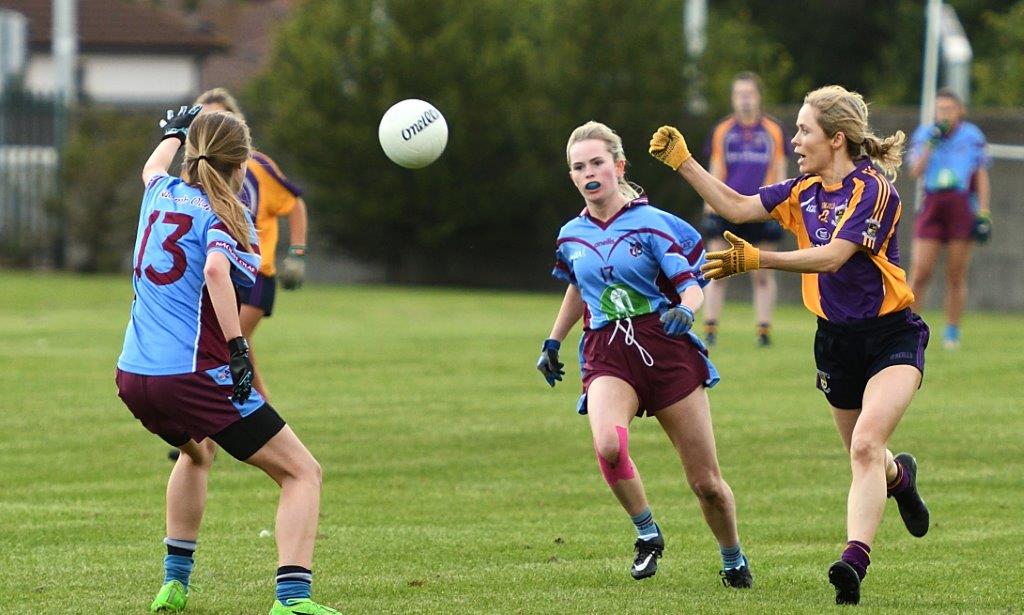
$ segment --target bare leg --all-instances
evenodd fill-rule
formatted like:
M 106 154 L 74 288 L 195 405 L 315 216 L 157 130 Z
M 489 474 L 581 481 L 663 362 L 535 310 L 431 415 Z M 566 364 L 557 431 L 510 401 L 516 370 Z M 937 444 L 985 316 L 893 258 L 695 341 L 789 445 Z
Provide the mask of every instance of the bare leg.
M 914 367 L 907 365 L 896 365 L 884 369 L 869 380 L 863 399 L 864 405 L 858 416 L 851 419 L 855 412 L 835 410 L 834 415 L 842 437 L 850 453 L 852 480 L 848 501 L 847 527 L 849 540 L 856 540 L 871 545 L 880 524 L 885 505 L 887 483 L 897 476 L 891 453 L 886 447 L 889 438 L 898 424 L 917 389 L 922 374 Z
M 760 269 L 752 271 L 753 295 L 753 300 L 758 327 L 763 324 L 771 325 L 773 316 L 773 312 L 777 297 L 777 285 L 775 271 L 771 269 Z M 763 242 L 757 247 L 764 250 L 773 251 L 777 249 L 777 244 L 773 242 Z
M 253 387 L 269 402 L 271 397 L 259 370 L 254 352 L 255 346 L 252 339 L 257 326 L 264 315 L 264 310 L 243 303 L 240 309 L 239 317 L 242 334 L 248 341 L 250 346 L 249 358 L 253 365 L 254 372 Z
M 638 409 L 639 401 L 633 388 L 623 380 L 608 376 L 603 376 L 594 380 L 590 385 L 588 391 L 588 418 L 590 423 L 597 455 L 616 470 L 619 463 L 631 464 L 633 471 L 633 478 L 619 479 L 610 484 L 610 488 L 628 514 L 634 516 L 642 512 L 649 506 L 640 475 L 631 458 L 620 459 L 620 438 L 617 428 L 628 428 Z
M 655 415 L 676 449 L 682 463 L 689 485 L 696 495 L 705 519 L 720 546 L 733 547 L 739 543 L 736 521 L 735 501 L 732 490 L 722 477 L 718 463 L 708 398 L 704 386 L 699 388 L 679 402 L 659 411 Z
M 928 287 L 932 278 L 936 261 L 942 245 L 938 240 L 930 239 L 915 239 L 913 244 L 911 270 L 909 283 L 915 296 L 915 301 L 911 308 L 916 313 L 920 313 L 924 306 Z
M 166 493 L 166 528 L 168 537 L 180 540 L 196 542 L 205 509 L 208 478 L 212 465 L 216 449 L 215 443 L 209 438 L 200 443 L 191 440 L 179 448 L 181 453 L 176 461 L 169 478 Z
M 281 492 L 276 519 L 276 538 L 280 565 L 296 565 L 311 569 L 312 559 L 318 523 L 319 506 L 322 474 L 320 465 L 294 433 L 289 426 L 285 427 L 245 462 L 263 470 L 281 486 Z
M 951 241 L 948 246 L 947 259 L 946 293 L 945 306 L 948 324 L 959 326 L 967 299 L 967 275 L 972 256 L 973 240 Z

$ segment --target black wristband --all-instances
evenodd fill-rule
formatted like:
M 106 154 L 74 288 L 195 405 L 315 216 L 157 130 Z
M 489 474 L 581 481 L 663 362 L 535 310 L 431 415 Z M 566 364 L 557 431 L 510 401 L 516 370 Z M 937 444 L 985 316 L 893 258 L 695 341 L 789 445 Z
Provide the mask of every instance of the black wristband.
M 243 356 L 248 354 L 249 350 L 249 346 L 247 341 L 242 335 L 227 342 L 231 356 Z
M 179 140 L 179 147 L 183 147 L 185 143 L 186 139 L 186 134 L 179 132 L 175 132 L 166 134 L 161 138 L 160 143 L 167 139 L 172 138 Z

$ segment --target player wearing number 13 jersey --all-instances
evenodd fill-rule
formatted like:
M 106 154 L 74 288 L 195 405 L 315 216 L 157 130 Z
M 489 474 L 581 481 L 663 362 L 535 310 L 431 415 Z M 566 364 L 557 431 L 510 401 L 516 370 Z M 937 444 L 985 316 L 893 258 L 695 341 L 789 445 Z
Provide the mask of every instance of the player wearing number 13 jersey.
M 122 370 L 145 375 L 168 375 L 210 370 L 211 374 L 229 363 L 228 350 L 213 309 L 203 275 L 203 270 L 208 256 L 214 252 L 223 254 L 231 265 L 232 281 L 251 287 L 261 261 L 255 233 L 250 236 L 251 253 L 238 243 L 213 211 L 206 195 L 180 178 L 158 174 L 149 180 L 143 200 L 134 254 L 133 288 L 135 295 L 123 350 L 117 366 Z
M 253 222 L 237 197 L 252 147 L 245 122 L 224 111 L 199 116 L 200 106 L 168 113 L 164 137 L 143 168 L 144 193 L 134 254 L 133 285 L 135 296 L 116 375 L 119 396 L 142 425 L 181 451 L 167 484 L 165 581 L 149 608 L 153 612 L 181 612 L 186 606 L 199 529 L 206 501 L 207 481 L 217 444 L 234 457 L 262 469 L 281 486 L 277 529 L 279 556 L 276 597 L 271 615 L 337 613 L 310 600 L 312 555 L 318 520 L 321 467 L 270 404 L 252 386 L 253 370 L 240 324 L 235 284 L 252 285 L 261 260 Z M 185 148 L 181 179 L 168 175 L 167 168 L 183 143 Z

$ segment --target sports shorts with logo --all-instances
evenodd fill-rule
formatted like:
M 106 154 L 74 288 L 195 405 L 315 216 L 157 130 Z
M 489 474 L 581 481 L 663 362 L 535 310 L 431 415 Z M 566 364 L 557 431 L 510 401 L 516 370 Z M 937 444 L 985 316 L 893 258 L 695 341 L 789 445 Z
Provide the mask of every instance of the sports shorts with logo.
M 895 365 L 912 365 L 924 374 L 925 351 L 929 337 L 929 329 L 922 319 L 908 308 L 899 312 L 850 324 L 833 323 L 819 317 L 814 349 L 817 372 L 817 388 L 823 392 L 831 405 L 837 408 L 855 410 L 861 408 L 864 393 L 868 380 L 883 369 Z

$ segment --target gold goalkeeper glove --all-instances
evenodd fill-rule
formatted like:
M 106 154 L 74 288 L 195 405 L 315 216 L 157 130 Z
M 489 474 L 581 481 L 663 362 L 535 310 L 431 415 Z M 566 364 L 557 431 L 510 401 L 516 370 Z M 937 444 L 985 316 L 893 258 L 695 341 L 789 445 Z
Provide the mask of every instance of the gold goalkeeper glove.
M 710 280 L 718 279 L 760 268 L 759 250 L 741 238 L 726 230 L 723 236 L 731 245 L 730 249 L 706 253 L 707 262 L 700 268 L 705 279 Z
M 677 128 L 670 126 L 661 126 L 652 136 L 650 143 L 649 152 L 653 157 L 675 170 L 681 165 L 692 157 L 684 138 Z

